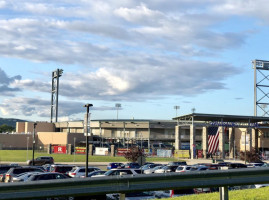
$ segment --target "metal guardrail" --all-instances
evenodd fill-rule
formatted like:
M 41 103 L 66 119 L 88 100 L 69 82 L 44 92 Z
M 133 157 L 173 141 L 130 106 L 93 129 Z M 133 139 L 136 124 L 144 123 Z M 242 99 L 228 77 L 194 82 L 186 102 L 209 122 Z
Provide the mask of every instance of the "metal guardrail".
M 133 176 L 129 175 L 105 177 L 87 178 L 74 178 L 62 180 L 26 182 L 18 183 L 4 183 L 0 184 L 0 199 L 10 200 L 17 199 L 33 199 L 50 197 L 87 196 L 114 193 L 124 193 L 140 191 L 150 191 L 176 189 L 198 188 L 213 187 L 222 187 L 242 185 L 260 184 L 269 183 L 269 168 L 249 168 L 247 169 L 241 169 L 219 170 L 179 173 L 152 174 L 152 175 L 141 174 Z

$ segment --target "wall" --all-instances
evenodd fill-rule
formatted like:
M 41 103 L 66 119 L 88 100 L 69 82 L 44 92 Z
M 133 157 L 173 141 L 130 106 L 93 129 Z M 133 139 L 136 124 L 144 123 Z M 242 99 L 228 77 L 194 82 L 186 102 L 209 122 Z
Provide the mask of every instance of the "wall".
M 32 134 L 0 134 L 0 145 L 1 149 L 27 149 L 27 139 L 28 141 L 28 147 L 31 148 L 32 148 Z M 27 138 L 28 136 L 28 140 Z

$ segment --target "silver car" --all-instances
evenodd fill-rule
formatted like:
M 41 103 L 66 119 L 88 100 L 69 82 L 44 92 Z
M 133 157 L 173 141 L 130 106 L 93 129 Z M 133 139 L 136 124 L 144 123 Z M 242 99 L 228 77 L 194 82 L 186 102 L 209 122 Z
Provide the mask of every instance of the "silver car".
M 80 177 L 85 176 L 85 173 L 86 167 L 74 167 L 70 172 L 69 170 L 68 175 L 71 177 Z M 94 167 L 88 167 L 88 173 L 95 171 L 98 171 L 102 169 L 95 167 Z

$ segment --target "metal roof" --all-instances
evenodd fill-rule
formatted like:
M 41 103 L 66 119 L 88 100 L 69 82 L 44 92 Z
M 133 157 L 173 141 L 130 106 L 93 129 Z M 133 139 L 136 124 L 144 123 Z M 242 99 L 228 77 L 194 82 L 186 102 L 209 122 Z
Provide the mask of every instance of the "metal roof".
M 269 122 L 269 117 L 253 116 L 232 115 L 213 114 L 194 113 L 190 113 L 192 114 L 189 114 L 173 118 L 173 120 L 189 120 L 193 118 L 194 121 L 215 121 L 234 122 L 241 122 L 246 123 L 251 122 L 249 123 L 265 122 Z

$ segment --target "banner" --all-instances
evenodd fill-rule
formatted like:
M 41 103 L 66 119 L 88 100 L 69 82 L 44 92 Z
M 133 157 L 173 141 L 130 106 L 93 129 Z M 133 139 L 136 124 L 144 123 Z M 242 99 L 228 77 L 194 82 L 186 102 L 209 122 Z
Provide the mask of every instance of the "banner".
M 86 147 L 75 147 L 75 154 L 86 154 Z
M 160 157 L 172 157 L 172 151 L 171 150 L 157 149 L 157 156 Z
M 174 153 L 174 158 L 189 158 L 190 156 L 189 150 L 175 150 Z
M 66 146 L 54 146 L 54 153 L 59 154 L 66 154 Z
M 129 151 L 129 149 L 125 148 L 118 148 L 117 151 L 117 155 L 120 156 L 124 156 L 125 153 Z
M 96 147 L 95 150 L 95 155 L 108 155 L 108 148 Z

